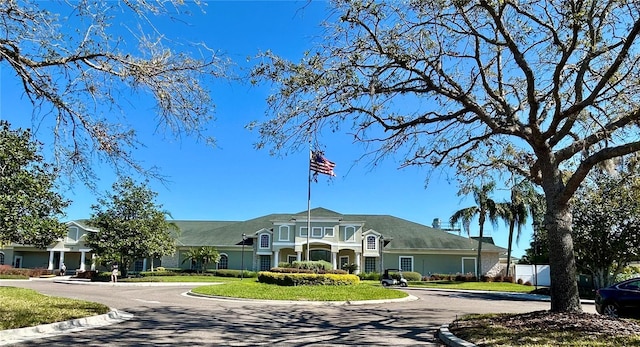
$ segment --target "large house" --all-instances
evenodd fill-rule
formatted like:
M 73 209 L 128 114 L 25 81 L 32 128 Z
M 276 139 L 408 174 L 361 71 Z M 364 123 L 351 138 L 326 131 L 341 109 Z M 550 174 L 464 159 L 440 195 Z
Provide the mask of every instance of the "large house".
M 168 268 L 189 268 L 197 265 L 187 259 L 185 253 L 191 248 L 203 246 L 215 246 L 221 255 L 220 261 L 217 265 L 219 269 L 244 269 L 252 271 L 267 270 L 282 263 L 308 259 L 329 261 L 336 269 L 355 263 L 358 272 L 379 272 L 386 267 L 418 272 L 424 275 L 435 273 L 451 274 L 476 272 L 477 252 L 478 241 L 439 228 L 437 222 L 431 227 L 388 215 L 368 215 L 342 214 L 322 208 L 311 209 L 309 224 L 308 211 L 292 214 L 272 214 L 245 221 L 172 221 L 181 229 L 176 241 L 177 249 L 176 254 L 152 261 L 145 259 L 137 260 L 130 270 L 137 271 L 147 270 L 154 266 L 162 266 Z M 0 251 L 0 264 L 4 263 L 19 267 L 58 269 L 64 261 L 69 270 L 88 270 L 96 267 L 92 260 L 97 256 L 84 243 L 85 234 L 100 231 L 86 226 L 80 221 L 70 221 L 67 237 L 53 244 L 45 250 L 22 245 L 13 245 Z M 501 272 L 500 258 L 507 250 L 485 241 L 482 248 L 482 274 L 492 276 Z

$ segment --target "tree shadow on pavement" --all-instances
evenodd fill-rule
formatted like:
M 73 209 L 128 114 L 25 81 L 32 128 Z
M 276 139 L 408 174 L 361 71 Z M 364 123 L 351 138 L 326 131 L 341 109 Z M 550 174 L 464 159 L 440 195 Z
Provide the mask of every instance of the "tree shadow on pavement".
M 433 316 L 438 314 L 429 309 L 405 308 L 394 312 L 392 307 L 361 305 L 345 306 L 263 305 L 248 305 L 222 306 L 191 309 L 186 312 L 184 308 L 143 306 L 126 312 L 134 313 L 134 318 L 125 322 L 96 329 L 70 333 L 54 337 L 24 342 L 18 346 L 58 345 L 111 346 L 157 346 L 170 345 L 193 346 L 257 346 L 264 345 L 310 346 L 363 345 L 376 346 L 419 345 L 440 346 L 434 335 L 440 323 L 424 324 L 434 321 Z

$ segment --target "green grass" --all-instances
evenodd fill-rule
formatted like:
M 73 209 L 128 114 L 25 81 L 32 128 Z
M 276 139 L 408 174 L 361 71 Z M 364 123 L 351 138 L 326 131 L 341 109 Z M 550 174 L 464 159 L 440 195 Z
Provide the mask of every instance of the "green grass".
M 79 300 L 47 296 L 30 289 L 26 289 L 11 287 L 0 287 L 0 315 L 2 318 L 0 321 L 0 330 L 20 328 L 63 321 L 107 313 L 110 309 L 106 305 Z
M 223 285 L 218 285 L 204 286 L 193 289 L 193 292 L 206 295 L 252 299 L 275 300 L 320 301 L 353 301 L 403 298 L 409 295 L 401 291 L 383 288 L 377 284 L 373 285 L 369 283 L 362 283 L 358 285 L 346 286 L 279 286 L 260 283 L 253 279 L 246 279 L 242 281 L 228 282 Z
M 29 280 L 29 276 L 25 275 L 16 275 L 4 274 L 0 274 L 0 279 L 16 279 L 25 280 Z
M 514 292 L 519 293 L 527 293 L 533 291 L 535 287 L 506 282 L 467 282 L 445 281 L 422 281 L 420 282 L 410 282 L 409 285 L 415 287 L 447 289 L 469 290 L 488 291 Z

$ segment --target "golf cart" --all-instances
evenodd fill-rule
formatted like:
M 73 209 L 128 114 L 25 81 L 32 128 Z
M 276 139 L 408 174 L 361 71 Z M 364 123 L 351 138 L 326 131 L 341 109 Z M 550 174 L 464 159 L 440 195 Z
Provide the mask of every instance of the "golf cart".
M 383 287 L 393 286 L 394 285 L 398 285 L 402 287 L 407 287 L 409 282 L 405 279 L 402 274 L 402 270 L 398 269 L 385 269 L 381 279 L 381 283 Z

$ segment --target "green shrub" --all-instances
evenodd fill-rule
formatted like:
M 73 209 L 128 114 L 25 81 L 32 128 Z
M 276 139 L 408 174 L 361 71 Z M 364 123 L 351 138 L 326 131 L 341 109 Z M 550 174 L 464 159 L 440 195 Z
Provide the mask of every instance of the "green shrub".
M 157 270 L 159 271 L 143 271 L 139 273 L 140 276 L 145 277 L 153 277 L 172 276 L 176 276 L 181 274 L 171 271 L 163 271 Z
M 99 274 L 98 273 L 98 272 L 94 270 L 92 271 L 78 271 L 75 276 L 76 278 L 87 279 L 91 279 Z
M 92 282 L 109 282 L 111 279 L 111 272 L 105 271 L 103 272 L 99 272 L 93 277 L 91 279 Z
M 362 280 L 367 280 L 380 281 L 381 277 L 381 274 L 376 272 L 371 272 L 367 273 L 362 273 L 358 274 L 359 278 Z
M 52 275 L 53 271 L 42 268 L 29 269 L 27 268 L 15 268 L 9 265 L 0 265 L 0 276 L 12 276 L 10 277 L 19 276 L 15 278 L 34 277 L 40 277 L 46 275 Z
M 257 277 L 257 273 L 255 272 L 244 270 L 244 272 L 241 272 L 241 270 L 229 269 L 217 269 L 219 270 L 215 270 L 215 275 L 221 277 L 230 277 L 239 278 L 243 277 L 246 278 L 253 278 Z
M 350 274 L 352 274 L 356 272 L 358 268 L 358 265 L 354 263 L 349 264 L 347 263 L 345 264 L 343 264 L 342 269 L 347 271 Z
M 408 281 L 420 281 L 422 277 L 422 275 L 421 274 L 417 272 L 412 272 L 408 271 L 402 273 L 404 278 Z
M 351 285 L 358 284 L 360 280 L 358 276 L 346 274 L 326 274 L 304 273 L 286 273 L 264 272 L 258 272 L 258 281 L 262 283 L 284 286 L 313 285 L 332 285 L 336 286 L 341 285 Z
M 317 271 L 321 270 L 328 271 L 333 269 L 333 265 L 330 263 L 326 261 L 321 260 L 319 261 L 294 261 L 291 266 L 292 267 L 302 269 L 309 269 L 317 272 Z

